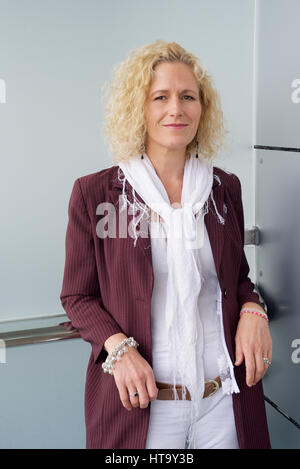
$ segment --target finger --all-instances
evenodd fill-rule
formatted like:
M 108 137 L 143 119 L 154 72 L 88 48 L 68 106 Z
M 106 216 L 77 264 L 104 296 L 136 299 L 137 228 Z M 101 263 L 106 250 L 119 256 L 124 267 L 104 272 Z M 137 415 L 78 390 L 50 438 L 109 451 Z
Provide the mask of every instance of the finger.
M 153 373 L 149 375 L 146 380 L 146 386 L 150 402 L 154 401 L 157 397 L 158 393 L 158 389 L 155 382 L 155 378 Z
M 236 349 L 235 354 L 236 358 L 235 365 L 239 365 L 243 362 L 244 358 L 244 354 L 240 343 L 238 339 L 236 342 Z
M 268 352 L 268 357 L 270 362 L 272 362 L 272 342 L 271 342 Z
M 129 411 L 133 410 L 132 409 L 132 406 L 129 397 L 127 387 L 124 386 L 126 385 L 117 385 L 119 391 L 120 399 L 122 403 L 123 406 Z
M 269 358 L 268 359 L 270 363 L 264 362 L 265 368 L 265 372 L 267 371 L 272 361 L 272 346 L 271 346 L 266 353 L 263 354 L 263 357 Z
M 257 384 L 263 377 L 265 373 L 267 370 L 267 364 L 263 361 L 263 357 L 267 357 L 269 355 L 261 353 L 259 350 L 258 350 L 255 355 L 255 361 L 256 365 L 255 372 L 254 383 L 252 384 Z
M 149 403 L 149 399 L 148 392 L 146 387 L 145 382 L 143 383 L 139 383 L 137 386 L 137 390 L 139 394 L 139 406 L 140 408 L 144 408 L 148 407 Z
M 267 372 L 269 367 L 269 363 L 265 362 L 263 362 L 264 366 L 264 370 L 262 378 L 263 378 L 263 377 L 266 373 Z M 269 354 L 267 353 L 262 356 L 268 358 L 269 361 L 271 361 L 269 357 Z
M 128 385 L 128 393 L 130 402 L 132 406 L 132 407 L 136 408 L 140 406 L 139 397 L 139 393 L 134 385 L 130 385 L 129 387 Z M 137 395 L 134 394 L 137 393 Z
M 244 350 L 246 369 L 246 384 L 250 387 L 254 384 L 254 380 L 255 374 L 256 364 L 254 355 L 252 349 L 245 351 Z

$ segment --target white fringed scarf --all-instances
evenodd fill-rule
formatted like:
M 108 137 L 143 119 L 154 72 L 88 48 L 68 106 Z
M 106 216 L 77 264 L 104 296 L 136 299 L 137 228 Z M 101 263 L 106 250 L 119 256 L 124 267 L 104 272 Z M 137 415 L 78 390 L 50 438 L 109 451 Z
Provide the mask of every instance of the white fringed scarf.
M 212 191 L 213 177 L 213 167 L 209 162 L 196 158 L 194 154 L 185 162 L 181 202 L 181 209 L 172 207 L 163 183 L 157 174 L 148 156 L 144 152 L 142 160 L 140 155 L 133 156 L 128 161 L 119 163 L 120 167 L 129 183 L 138 194 L 148 207 L 163 218 L 167 236 L 167 250 L 168 276 L 166 298 L 166 318 L 171 357 L 174 394 L 178 400 L 175 384 L 181 384 L 183 388 L 183 399 L 186 399 L 186 388 L 190 391 L 192 403 L 191 408 L 191 422 L 197 420 L 204 391 L 204 379 L 202 359 L 203 347 L 203 330 L 197 305 L 202 283 L 201 268 L 196 250 L 202 248 L 204 241 L 204 216 L 208 210 L 208 198 Z M 224 220 L 214 206 L 220 222 L 224 224 Z M 191 432 L 189 439 L 191 448 L 193 436 Z M 180 377 L 180 382 L 174 377 L 177 373 Z

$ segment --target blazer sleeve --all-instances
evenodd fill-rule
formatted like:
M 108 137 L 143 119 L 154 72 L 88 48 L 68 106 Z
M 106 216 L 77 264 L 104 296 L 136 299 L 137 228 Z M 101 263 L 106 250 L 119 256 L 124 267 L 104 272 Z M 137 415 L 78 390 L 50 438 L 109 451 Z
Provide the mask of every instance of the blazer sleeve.
M 255 286 L 251 281 L 249 277 L 249 267 L 245 253 L 244 248 L 245 235 L 244 222 L 244 213 L 242 199 L 242 194 L 241 183 L 238 177 L 234 174 L 236 183 L 234 199 L 234 203 L 237 215 L 243 245 L 243 249 L 239 275 L 238 286 L 238 299 L 240 310 L 243 304 L 247 302 L 253 302 L 259 304 L 264 310 L 264 304 L 260 301 L 259 296 L 254 290 Z
M 92 225 L 85 204 L 82 193 L 79 178 L 74 183 L 68 207 L 68 222 L 65 241 L 65 263 L 62 288 L 60 296 L 61 303 L 72 324 L 79 332 L 82 338 L 91 344 L 93 357 L 95 363 L 102 352 L 107 354 L 103 346 L 107 338 L 116 333 L 123 332 L 111 314 L 103 307 L 100 290 L 96 265 L 94 241 L 92 234 Z

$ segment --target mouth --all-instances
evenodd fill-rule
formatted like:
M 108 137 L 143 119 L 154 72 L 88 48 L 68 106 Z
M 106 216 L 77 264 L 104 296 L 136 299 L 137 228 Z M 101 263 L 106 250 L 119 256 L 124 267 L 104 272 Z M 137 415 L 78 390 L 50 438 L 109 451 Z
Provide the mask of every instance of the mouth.
M 187 126 L 187 124 L 170 124 L 168 125 L 164 125 L 165 127 L 176 128 L 183 128 Z

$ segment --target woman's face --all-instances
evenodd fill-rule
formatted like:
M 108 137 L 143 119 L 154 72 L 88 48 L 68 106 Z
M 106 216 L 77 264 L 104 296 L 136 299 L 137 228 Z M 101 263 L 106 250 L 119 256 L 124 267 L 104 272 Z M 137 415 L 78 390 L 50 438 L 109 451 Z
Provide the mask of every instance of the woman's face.
M 163 149 L 176 150 L 185 149 L 188 144 L 193 140 L 197 131 L 201 114 L 201 106 L 198 85 L 191 69 L 188 65 L 178 62 L 174 63 L 161 63 L 155 67 L 155 74 L 148 93 L 145 106 L 145 116 L 147 129 L 146 152 L 150 147 L 152 151 L 158 152 Z M 182 126 L 170 126 L 170 124 L 185 124 Z

